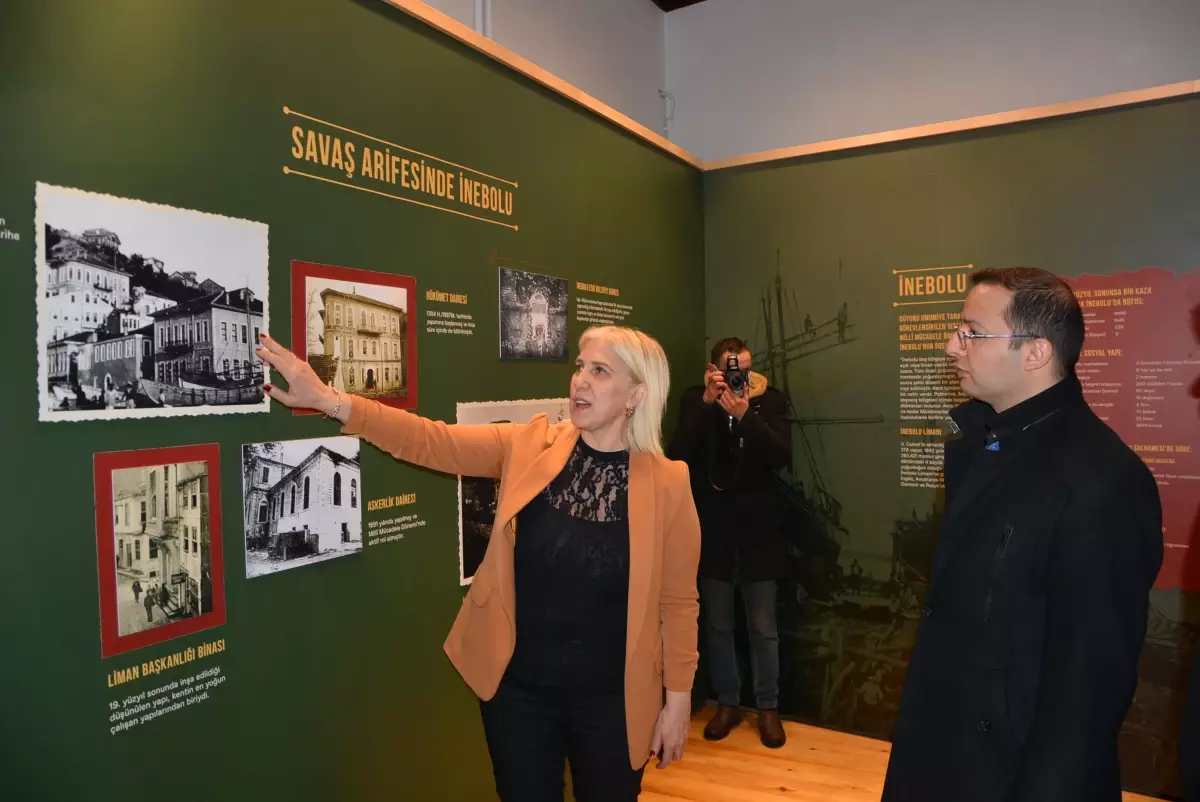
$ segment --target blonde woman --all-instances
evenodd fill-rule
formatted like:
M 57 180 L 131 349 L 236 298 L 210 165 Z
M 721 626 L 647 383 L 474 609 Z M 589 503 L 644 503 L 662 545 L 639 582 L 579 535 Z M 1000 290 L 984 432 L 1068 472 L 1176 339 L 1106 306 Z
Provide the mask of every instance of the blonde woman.
M 269 395 L 287 406 L 318 409 L 343 423 L 342 432 L 362 437 L 404 461 L 447 473 L 500 479 L 497 513 L 487 551 L 444 646 L 449 658 L 481 701 L 482 718 L 499 796 L 506 802 L 563 800 L 565 763 L 569 762 L 577 802 L 636 802 L 646 762 L 655 754 L 659 768 L 681 758 L 689 727 L 690 692 L 697 663 L 699 525 L 685 464 L 664 458 L 660 430 L 669 385 L 668 362 L 659 342 L 640 332 L 620 327 L 598 327 L 584 332 L 570 383 L 571 421 L 551 425 L 543 414 L 525 425 L 452 426 L 342 393 L 322 383 L 307 364 L 265 335 L 257 353 L 287 381 L 287 390 L 267 385 Z

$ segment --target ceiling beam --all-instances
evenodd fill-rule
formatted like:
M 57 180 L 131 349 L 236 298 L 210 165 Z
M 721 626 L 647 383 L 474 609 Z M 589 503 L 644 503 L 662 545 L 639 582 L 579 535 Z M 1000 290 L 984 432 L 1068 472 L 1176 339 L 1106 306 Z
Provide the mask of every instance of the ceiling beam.
M 665 12 L 672 11 L 703 2 L 703 0 L 652 0 L 656 5 Z

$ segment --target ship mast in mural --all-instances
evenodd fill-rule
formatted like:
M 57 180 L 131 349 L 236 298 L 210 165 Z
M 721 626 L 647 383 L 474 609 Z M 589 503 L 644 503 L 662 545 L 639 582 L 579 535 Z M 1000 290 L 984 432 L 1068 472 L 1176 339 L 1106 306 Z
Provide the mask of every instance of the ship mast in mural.
M 756 334 L 765 333 L 766 349 L 758 349 L 755 369 L 767 375 L 770 384 L 782 390 L 788 399 L 789 420 L 800 439 L 811 487 L 807 487 L 794 468 L 789 479 L 781 478 L 779 483 L 789 515 L 788 538 L 799 553 L 806 592 L 825 597 L 832 590 L 829 581 L 838 573 L 837 560 L 841 542 L 850 534 L 841 521 L 842 504 L 828 491 L 820 465 L 820 426 L 883 423 L 883 417 L 802 417 L 798 414 L 791 389 L 789 367 L 794 362 L 855 342 L 846 302 L 829 317 L 814 323 L 811 312 L 801 317 L 794 292 L 784 288 L 779 262 L 780 250 L 776 249 L 776 278 L 760 295 L 761 316 Z
M 844 568 L 838 558 L 852 535 L 842 521 L 842 505 L 829 490 L 821 469 L 825 462 L 822 432 L 828 426 L 884 424 L 884 416 L 859 417 L 822 415 L 802 399 L 799 406 L 813 411 L 809 415 L 799 414 L 788 371 L 799 361 L 859 341 L 845 301 L 816 314 L 799 308 L 795 292 L 784 286 L 777 249 L 775 277 L 760 293 L 760 314 L 755 340 L 759 345 L 755 368 L 787 395 L 796 454 L 804 463 L 778 479 L 785 512 L 784 530 L 794 565 L 797 592 L 784 596 L 780 622 L 783 678 L 791 716 L 879 736 L 887 736 L 899 694 L 898 684 L 911 649 L 925 578 L 917 567 L 925 563 L 940 520 L 937 508 L 894 522 L 891 532 L 890 575 L 886 581 L 872 579 L 855 563 Z
M 791 311 L 795 319 L 800 317 L 794 291 L 785 291 L 779 266 L 779 252 L 777 248 L 777 264 L 773 288 L 768 286 L 760 298 L 762 313 L 760 322 L 765 329 L 767 348 L 759 367 L 765 369 L 772 385 L 779 387 L 791 398 L 788 368 L 790 363 L 858 340 L 849 334 L 854 325 L 849 321 L 848 306 L 845 301 L 832 317 L 815 324 L 810 313 L 806 313 L 802 325 L 789 325 L 787 312 Z M 866 422 L 881 422 L 882 418 L 866 420 L 830 418 L 825 423 Z

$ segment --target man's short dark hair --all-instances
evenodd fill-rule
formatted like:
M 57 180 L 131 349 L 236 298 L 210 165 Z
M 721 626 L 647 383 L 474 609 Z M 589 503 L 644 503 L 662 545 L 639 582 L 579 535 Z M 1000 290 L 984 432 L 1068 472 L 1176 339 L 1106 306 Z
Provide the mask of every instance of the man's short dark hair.
M 748 347 L 744 341 L 739 338 L 733 337 L 728 337 L 720 340 L 715 343 L 710 354 L 711 358 L 711 364 L 721 368 L 725 367 L 720 364 L 721 357 L 728 352 L 739 354 L 743 351 L 748 350 Z
M 980 269 L 970 277 L 971 286 L 988 285 L 1000 286 L 1010 291 L 1013 297 L 1005 313 L 1005 320 L 1014 334 L 1026 334 L 1045 339 L 1052 344 L 1059 377 L 1073 376 L 1084 342 L 1085 328 L 1082 310 L 1070 286 L 1061 278 L 1043 269 L 1030 267 Z M 1009 347 L 1019 348 L 1023 341 L 1013 338 Z

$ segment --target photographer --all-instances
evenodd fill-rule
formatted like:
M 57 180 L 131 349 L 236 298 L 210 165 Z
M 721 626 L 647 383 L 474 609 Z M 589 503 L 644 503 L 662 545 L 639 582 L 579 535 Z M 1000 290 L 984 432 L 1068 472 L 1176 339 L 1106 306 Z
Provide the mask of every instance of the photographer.
M 751 643 L 751 663 L 760 737 L 765 746 L 778 749 L 786 739 L 778 713 L 779 662 L 776 617 L 777 580 L 784 575 L 785 553 L 773 473 L 787 465 L 792 452 L 785 395 L 767 385 L 767 378 L 750 370 L 751 354 L 743 340 L 727 337 L 714 345 L 702 386 L 684 390 L 678 427 L 669 449 L 670 457 L 689 462 L 693 493 L 700 519 L 703 538 L 698 582 L 706 620 L 708 672 L 720 706 L 704 733 L 707 740 L 723 740 L 743 719 L 739 703 L 741 686 L 734 636 L 734 586 L 739 585 L 745 602 Z

